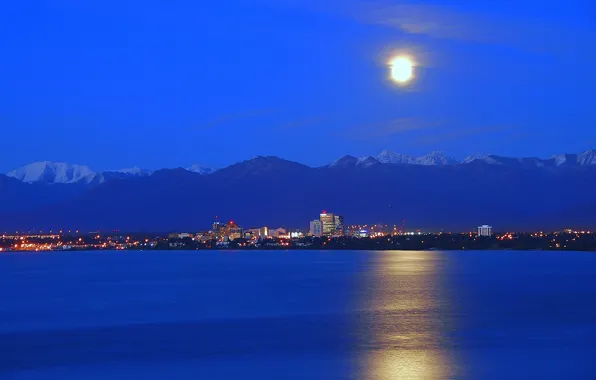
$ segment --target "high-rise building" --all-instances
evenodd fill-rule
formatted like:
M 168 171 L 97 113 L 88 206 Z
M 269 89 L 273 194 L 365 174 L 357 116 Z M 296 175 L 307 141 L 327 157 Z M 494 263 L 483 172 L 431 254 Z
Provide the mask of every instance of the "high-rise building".
M 269 236 L 269 231 L 268 227 L 263 227 L 261 228 L 257 228 L 249 229 L 248 232 L 251 232 L 253 235 L 254 236 L 262 238 Z
M 237 226 L 232 226 L 234 227 L 230 227 L 227 232 L 227 235 L 230 241 L 236 240 L 237 239 L 241 239 L 243 236 L 243 229 Z
M 213 223 L 212 227 L 212 231 L 217 233 L 218 232 L 225 227 L 225 224 L 222 223 L 217 220 Z
M 324 212 L 320 214 L 320 221 L 322 225 L 322 235 L 325 236 L 329 236 L 333 235 L 336 230 L 335 219 L 335 218 L 334 214 L 328 213 L 324 211 Z
M 269 229 L 268 232 L 269 235 L 268 236 L 275 238 L 276 238 L 288 235 L 287 234 L 287 230 L 284 228 L 279 228 L 275 229 Z
M 321 237 L 322 235 L 322 225 L 321 220 L 314 220 L 310 222 L 310 235 L 317 237 Z
M 478 236 L 481 236 L 488 237 L 492 236 L 492 226 L 487 225 L 483 225 L 478 227 Z
M 344 221 L 344 217 L 339 215 L 335 215 L 334 218 L 335 229 L 335 233 L 334 234 L 338 236 L 344 236 L 345 234 Z

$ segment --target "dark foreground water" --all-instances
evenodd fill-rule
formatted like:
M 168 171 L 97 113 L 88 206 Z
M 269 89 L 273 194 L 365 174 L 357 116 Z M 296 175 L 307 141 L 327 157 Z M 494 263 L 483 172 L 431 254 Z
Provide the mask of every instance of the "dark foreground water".
M 95 252 L 0 255 L 0 379 L 422 379 L 596 379 L 596 253 L 556 252 L 289 252 Z

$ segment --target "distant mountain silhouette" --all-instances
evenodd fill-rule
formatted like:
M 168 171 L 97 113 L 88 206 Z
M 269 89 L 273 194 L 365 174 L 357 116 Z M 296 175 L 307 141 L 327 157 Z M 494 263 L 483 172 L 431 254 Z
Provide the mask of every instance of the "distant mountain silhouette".
M 405 219 L 408 227 L 453 230 L 471 230 L 481 223 L 493 224 L 497 230 L 510 229 L 558 228 L 583 223 L 592 228 L 596 221 L 572 210 L 582 210 L 585 205 L 596 204 L 596 165 L 581 165 L 574 157 L 575 165 L 556 164 L 556 160 L 514 159 L 492 156 L 472 160 L 466 164 L 433 165 L 411 164 L 383 164 L 375 158 L 359 158 L 347 156 L 327 166 L 314 168 L 275 157 L 257 157 L 219 170 L 209 175 L 202 175 L 183 169 L 164 169 L 147 176 L 108 181 L 90 188 L 62 191 L 74 185 L 54 185 L 26 184 L 5 176 L 0 176 L 0 195 L 14 205 L 31 205 L 23 210 L 7 207 L 0 216 L 0 230 L 39 228 L 75 228 L 86 230 L 162 231 L 207 229 L 217 215 L 221 220 L 232 219 L 245 227 L 269 225 L 305 228 L 324 209 L 344 215 L 347 224 L 376 222 L 398 223 Z

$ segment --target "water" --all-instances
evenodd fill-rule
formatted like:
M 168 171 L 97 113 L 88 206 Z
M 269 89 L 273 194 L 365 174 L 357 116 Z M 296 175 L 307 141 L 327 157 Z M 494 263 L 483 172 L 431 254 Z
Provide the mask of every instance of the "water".
M 88 252 L 0 255 L 0 379 L 287 379 L 596 379 L 596 253 L 564 252 L 322 252 L 171 252 Z

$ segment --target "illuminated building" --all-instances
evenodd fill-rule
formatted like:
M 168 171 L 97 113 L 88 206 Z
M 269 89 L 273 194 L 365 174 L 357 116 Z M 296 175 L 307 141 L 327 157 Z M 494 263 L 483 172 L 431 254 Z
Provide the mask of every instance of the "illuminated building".
M 325 236 L 330 236 L 334 234 L 336 230 L 335 218 L 334 214 L 328 213 L 324 212 L 320 214 L 320 220 L 322 227 L 322 235 Z
M 212 230 L 215 234 L 224 228 L 225 228 L 225 224 L 222 223 L 218 221 L 215 221 L 212 226 Z
M 339 215 L 335 215 L 334 218 L 334 222 L 335 228 L 334 235 L 337 236 L 343 236 L 345 235 L 344 222 L 344 217 Z
M 193 238 L 193 235 L 188 233 L 173 233 L 169 234 L 169 236 L 170 239 L 178 239 Z
M 234 221 L 230 221 L 227 225 L 221 224 L 217 235 L 225 240 L 234 240 L 239 239 L 243 237 L 243 229 L 238 226 Z
M 241 239 L 243 236 L 243 232 L 242 228 L 235 226 L 230 228 L 229 229 L 227 235 L 230 241 L 236 240 L 237 239 Z
M 483 225 L 478 227 L 478 236 L 491 237 L 492 235 L 492 226 L 487 225 Z
M 310 234 L 311 236 L 320 237 L 322 236 L 322 224 L 320 220 L 314 220 L 310 222 Z
M 268 227 L 263 227 L 261 228 L 255 228 L 249 229 L 246 231 L 250 233 L 254 236 L 259 237 L 265 237 L 269 236 L 269 231 Z
M 269 234 L 268 236 L 275 238 L 282 236 L 287 235 L 287 230 L 283 228 L 276 228 L 278 229 L 269 230 Z

